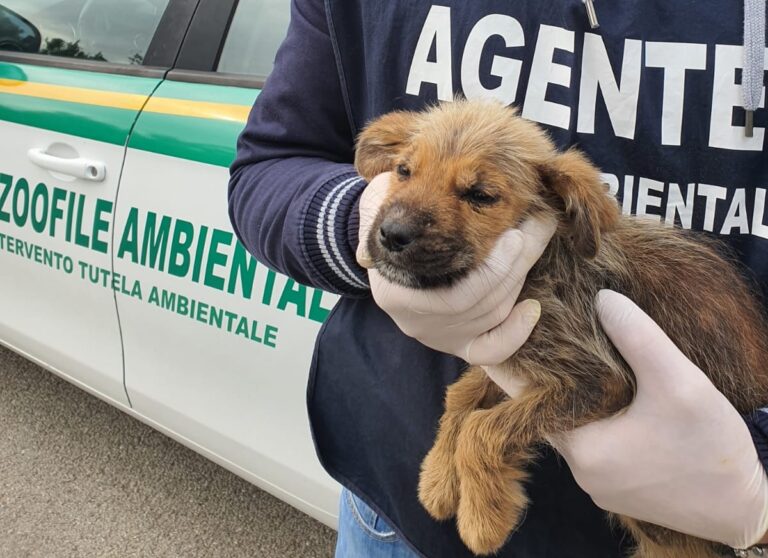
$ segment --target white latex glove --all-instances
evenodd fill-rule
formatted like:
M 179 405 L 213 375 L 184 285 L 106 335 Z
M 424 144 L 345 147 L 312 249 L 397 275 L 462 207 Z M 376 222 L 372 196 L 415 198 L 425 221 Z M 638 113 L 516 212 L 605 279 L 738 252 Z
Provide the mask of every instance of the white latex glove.
M 369 280 L 375 301 L 395 322 L 402 331 L 430 348 L 460 357 L 470 364 L 498 364 L 513 354 L 527 339 L 540 316 L 541 308 L 537 300 L 525 300 L 516 305 L 516 301 L 528 272 L 544 251 L 556 228 L 556 223 L 530 219 L 518 229 L 506 232 L 499 240 L 485 263 L 452 287 L 423 290 L 411 289 L 389 282 L 374 269 L 368 269 Z M 372 268 L 372 263 L 366 249 L 369 231 L 389 188 L 391 173 L 385 173 L 374 178 L 362 193 L 360 204 L 360 228 L 357 260 L 363 267 Z
M 584 426 L 552 442 L 568 463 L 578 483 L 601 508 L 737 548 L 746 548 L 759 542 L 768 530 L 768 479 L 756 452 L 753 441 L 742 417 L 701 371 L 683 355 L 659 327 L 634 303 L 620 294 L 606 290 L 599 293 L 597 302 L 600 320 L 607 334 L 636 374 L 638 390 L 636 398 L 626 411 L 614 417 Z

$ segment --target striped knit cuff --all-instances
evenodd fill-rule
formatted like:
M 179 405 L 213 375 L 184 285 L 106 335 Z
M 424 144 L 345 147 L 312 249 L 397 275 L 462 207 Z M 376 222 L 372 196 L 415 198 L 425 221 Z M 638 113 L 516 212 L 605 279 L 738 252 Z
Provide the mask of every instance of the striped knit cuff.
M 369 291 L 367 272 L 356 263 L 355 253 L 357 242 L 357 228 L 359 224 L 359 197 L 366 184 L 363 178 L 352 171 L 334 177 L 318 189 L 308 206 L 305 214 L 303 226 L 304 244 L 307 258 L 315 270 L 329 285 L 332 291 L 349 295 L 362 295 Z
M 757 410 L 744 417 L 754 441 L 758 456 L 764 467 L 768 470 L 768 408 Z

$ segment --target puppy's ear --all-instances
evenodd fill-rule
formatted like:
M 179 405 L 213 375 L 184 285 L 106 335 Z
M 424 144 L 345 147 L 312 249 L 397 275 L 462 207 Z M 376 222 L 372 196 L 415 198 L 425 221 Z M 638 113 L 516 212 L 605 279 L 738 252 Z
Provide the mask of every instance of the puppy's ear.
M 384 115 L 368 124 L 359 136 L 357 142 L 355 158 L 355 166 L 359 174 L 369 181 L 380 173 L 394 170 L 395 164 L 394 157 L 398 152 L 408 141 L 414 130 L 417 118 L 416 113 L 407 111 L 396 111 Z
M 571 149 L 566 152 L 558 155 L 540 167 L 542 182 L 546 192 L 553 200 L 553 204 L 564 213 L 566 225 L 570 230 L 574 248 L 579 255 L 590 258 L 595 257 L 598 252 L 602 233 L 615 228 L 619 218 L 619 210 L 616 201 L 609 195 L 605 186 L 602 182 L 598 170 L 579 151 Z

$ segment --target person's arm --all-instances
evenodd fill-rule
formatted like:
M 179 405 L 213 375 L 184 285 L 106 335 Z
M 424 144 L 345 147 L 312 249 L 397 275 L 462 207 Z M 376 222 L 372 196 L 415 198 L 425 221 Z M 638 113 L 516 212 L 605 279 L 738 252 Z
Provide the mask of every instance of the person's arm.
M 355 261 L 358 227 L 357 208 L 358 198 L 365 185 L 353 167 L 354 140 L 322 0 L 293 0 L 291 10 L 291 21 L 286 39 L 278 51 L 274 68 L 255 104 L 245 129 L 238 142 L 237 157 L 231 168 L 229 195 L 230 218 L 238 238 L 259 261 L 301 282 L 333 292 L 353 296 L 368 292 L 367 274 Z
M 566 460 L 577 482 L 601 508 L 741 549 L 764 540 L 768 527 L 768 478 L 744 419 L 698 367 L 686 358 L 659 327 L 638 307 L 623 295 L 610 291 L 601 291 L 597 301 L 600 320 L 608 336 L 634 371 L 637 381 L 637 393 L 633 402 L 625 411 L 610 418 L 592 423 L 550 441 Z

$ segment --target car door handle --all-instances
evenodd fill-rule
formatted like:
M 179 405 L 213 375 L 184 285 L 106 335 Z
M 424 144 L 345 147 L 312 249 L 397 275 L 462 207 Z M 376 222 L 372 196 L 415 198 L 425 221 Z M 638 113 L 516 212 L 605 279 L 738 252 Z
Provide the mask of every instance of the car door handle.
M 72 159 L 59 157 L 48 154 L 44 149 L 36 148 L 28 150 L 28 158 L 36 165 L 47 170 L 82 179 L 95 182 L 99 182 L 104 181 L 106 174 L 106 165 L 102 162 L 79 158 Z

